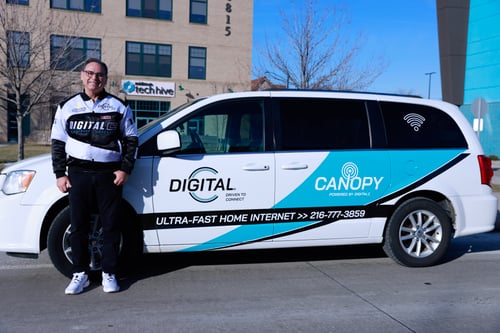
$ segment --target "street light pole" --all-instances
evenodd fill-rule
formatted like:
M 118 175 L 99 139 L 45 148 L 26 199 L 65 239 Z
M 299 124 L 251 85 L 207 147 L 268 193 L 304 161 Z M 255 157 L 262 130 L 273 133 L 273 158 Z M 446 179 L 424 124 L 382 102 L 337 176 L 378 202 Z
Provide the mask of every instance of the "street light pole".
M 430 99 L 431 83 L 431 79 L 432 75 L 436 73 L 437 72 L 429 72 L 424 74 L 429 76 L 428 89 L 428 99 Z

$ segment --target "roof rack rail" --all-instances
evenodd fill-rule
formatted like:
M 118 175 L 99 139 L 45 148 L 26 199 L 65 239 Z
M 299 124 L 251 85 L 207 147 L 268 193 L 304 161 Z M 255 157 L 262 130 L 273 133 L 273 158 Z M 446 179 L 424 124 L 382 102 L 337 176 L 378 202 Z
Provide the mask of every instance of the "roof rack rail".
M 338 90 L 316 89 L 301 89 L 281 88 L 271 88 L 263 90 L 266 91 L 293 91 L 316 92 L 332 92 L 341 93 L 364 94 L 379 95 L 390 96 L 405 97 L 422 98 L 422 96 L 409 94 L 388 93 L 386 92 L 363 91 L 345 90 Z

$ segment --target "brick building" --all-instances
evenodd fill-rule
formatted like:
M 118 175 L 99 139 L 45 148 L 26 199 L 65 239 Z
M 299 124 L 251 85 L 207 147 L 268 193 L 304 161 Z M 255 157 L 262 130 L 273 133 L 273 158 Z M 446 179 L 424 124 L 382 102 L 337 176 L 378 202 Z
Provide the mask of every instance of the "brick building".
M 24 10 L 41 10 L 84 19 L 92 22 L 78 38 L 79 52 L 88 56 L 96 56 L 108 64 L 109 70 L 107 90 L 130 102 L 139 127 L 169 110 L 195 97 L 217 93 L 250 90 L 253 8 L 253 0 L 128 0 L 120 1 L 86 0 L 73 1 L 59 0 L 5 0 L 7 6 L 18 6 Z M 51 124 L 55 110 L 55 104 L 38 109 L 25 119 L 25 136 L 27 142 L 48 143 Z M 0 107 L 0 143 L 17 142 L 17 127 L 15 123 L 15 112 Z M 74 76 L 73 92 L 80 92 L 79 67 L 74 70 L 67 70 L 68 74 Z M 57 48 L 58 38 L 64 37 L 55 33 L 46 49 L 50 52 Z

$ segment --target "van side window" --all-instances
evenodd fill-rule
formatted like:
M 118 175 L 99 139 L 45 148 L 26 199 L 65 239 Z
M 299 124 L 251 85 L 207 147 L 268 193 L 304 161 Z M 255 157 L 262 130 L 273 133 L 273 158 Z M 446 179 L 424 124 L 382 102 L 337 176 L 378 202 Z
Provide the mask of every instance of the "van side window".
M 320 150 L 343 149 L 361 149 L 370 147 L 370 135 L 366 109 L 364 101 L 336 99 L 316 99 L 284 98 L 279 101 L 280 114 L 279 118 L 281 139 L 279 149 L 284 150 Z
M 263 102 L 259 100 L 245 100 L 237 101 L 223 102 L 208 106 L 200 112 L 179 124 L 175 126 L 181 137 L 182 150 L 178 154 L 209 154 L 239 152 L 259 152 L 263 151 L 264 143 L 263 128 L 264 124 L 263 117 L 264 117 Z
M 427 106 L 403 103 L 391 102 L 380 102 L 382 112 L 386 130 L 389 149 L 390 148 L 467 148 L 467 143 L 460 129 L 454 120 L 446 113 L 438 109 Z

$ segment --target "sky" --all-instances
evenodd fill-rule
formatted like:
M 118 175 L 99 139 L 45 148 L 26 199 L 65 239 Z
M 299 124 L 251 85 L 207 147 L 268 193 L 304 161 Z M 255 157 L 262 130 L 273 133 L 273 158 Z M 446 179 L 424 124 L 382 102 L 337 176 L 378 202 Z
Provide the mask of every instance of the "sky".
M 364 41 L 359 61 L 363 64 L 369 64 L 369 60 L 375 55 L 383 58 L 387 64 L 386 69 L 371 86 L 365 90 L 375 92 L 413 94 L 426 98 L 430 95 L 430 99 L 441 99 L 441 89 L 437 21 L 436 0 L 317 0 L 317 5 L 321 8 L 330 7 L 334 4 L 340 4 L 346 9 L 351 22 L 348 32 L 354 37 L 361 33 Z M 283 35 L 281 13 L 288 14 L 293 6 L 293 0 L 254 0 L 253 47 L 253 52 L 252 56 L 253 66 L 261 59 L 260 53 L 265 49 L 266 41 L 271 42 Z M 295 0 L 296 4 L 300 4 L 305 0 Z M 425 75 L 432 72 L 436 74 Z

